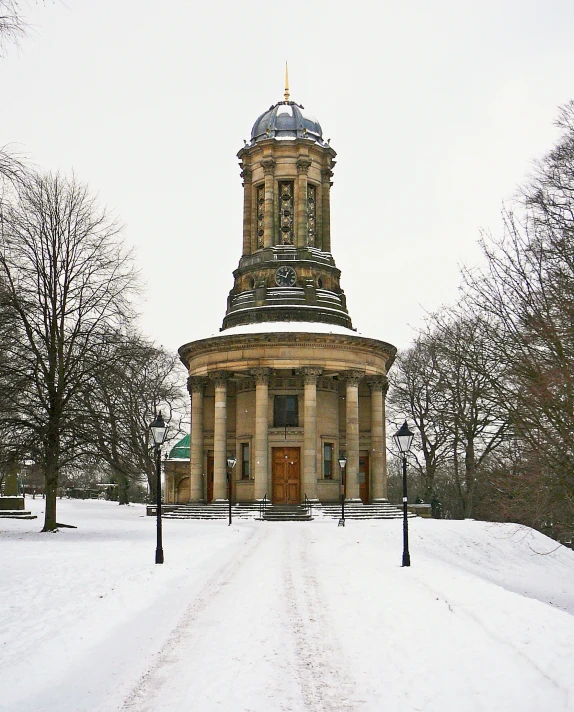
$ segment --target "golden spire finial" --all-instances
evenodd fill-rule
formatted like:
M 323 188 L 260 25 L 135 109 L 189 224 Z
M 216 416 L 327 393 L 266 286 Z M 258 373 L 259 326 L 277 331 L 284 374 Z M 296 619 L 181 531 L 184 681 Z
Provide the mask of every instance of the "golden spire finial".
M 289 87 L 288 68 L 288 64 L 286 60 L 285 75 L 285 88 L 284 99 L 287 103 L 289 100 L 290 95 L 289 91 Z

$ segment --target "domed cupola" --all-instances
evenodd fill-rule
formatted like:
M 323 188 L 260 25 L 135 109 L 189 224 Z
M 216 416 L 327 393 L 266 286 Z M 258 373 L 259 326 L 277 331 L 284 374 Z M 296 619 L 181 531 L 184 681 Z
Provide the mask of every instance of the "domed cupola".
M 286 100 L 276 104 L 259 116 L 252 128 L 250 145 L 262 140 L 273 138 L 279 140 L 287 140 L 299 138 L 304 139 L 310 139 L 323 146 L 329 145 L 323 140 L 321 126 L 317 120 L 306 112 L 303 106 L 292 101 Z
M 320 123 L 305 113 L 303 107 L 289 99 L 287 75 L 284 99 L 259 116 L 252 129 L 251 138 L 238 153 L 244 186 L 243 251 L 238 267 L 234 272 L 234 286 L 230 292 L 222 329 L 260 322 L 319 322 L 352 328 L 344 293 L 340 286 L 340 273 L 331 254 L 330 221 L 330 191 L 336 153 L 323 138 Z

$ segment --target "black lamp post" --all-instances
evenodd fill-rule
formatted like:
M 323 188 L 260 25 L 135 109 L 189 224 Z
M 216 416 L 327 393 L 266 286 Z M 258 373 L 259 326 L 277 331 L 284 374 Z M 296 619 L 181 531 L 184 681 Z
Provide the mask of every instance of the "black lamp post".
M 339 465 L 341 470 L 341 487 L 340 485 L 341 493 L 341 516 L 340 525 L 345 527 L 345 494 L 346 496 L 345 487 L 345 469 L 347 461 L 345 456 L 341 456 L 338 460 Z
M 237 461 L 235 457 L 231 456 L 227 458 L 227 469 L 228 494 L 229 514 L 229 519 L 228 526 L 232 525 L 232 483 L 231 479 L 232 471 L 235 466 Z
M 164 442 L 167 431 L 167 427 L 160 411 L 150 426 L 156 451 L 156 475 L 157 479 L 156 488 L 156 521 L 157 539 L 155 561 L 156 564 L 164 564 L 164 557 L 162 545 L 162 531 L 161 508 L 161 446 Z
M 410 566 L 410 556 L 408 542 L 408 520 L 407 505 L 408 501 L 407 488 L 407 479 L 406 475 L 407 469 L 407 455 L 410 449 L 414 435 L 409 429 L 405 420 L 405 422 L 393 437 L 400 453 L 402 456 L 403 492 L 403 551 L 402 566 Z

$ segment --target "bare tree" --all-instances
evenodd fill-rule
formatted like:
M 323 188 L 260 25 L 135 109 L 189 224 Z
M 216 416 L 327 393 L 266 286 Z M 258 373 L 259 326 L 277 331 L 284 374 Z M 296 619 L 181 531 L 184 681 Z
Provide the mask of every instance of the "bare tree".
M 419 335 L 412 348 L 398 357 L 396 372 L 389 377 L 394 387 L 390 396 L 391 410 L 407 413 L 416 426 L 417 441 L 422 458 L 419 469 L 426 488 L 425 496 L 429 501 L 435 489 L 455 493 L 457 503 L 450 503 L 450 509 L 465 517 L 471 516 L 476 488 L 483 464 L 502 442 L 508 429 L 508 410 L 499 397 L 498 380 L 502 377 L 503 363 L 494 359 L 482 321 L 460 304 L 455 308 L 430 316 L 425 331 Z
M 471 517 L 475 493 L 482 466 L 492 453 L 501 445 L 508 431 L 509 421 L 507 404 L 499 399 L 499 383 L 504 373 L 504 363 L 494 357 L 483 320 L 472 315 L 464 315 L 460 304 L 458 310 L 435 317 L 435 336 L 440 354 L 441 370 L 446 388 L 444 418 L 450 433 L 450 443 L 454 481 L 464 517 Z
M 433 494 L 435 476 L 439 467 L 445 462 L 449 453 L 450 431 L 444 418 L 446 389 L 435 338 L 429 330 L 418 336 L 411 348 L 399 354 L 389 375 L 390 389 L 388 398 L 389 414 L 398 428 L 406 416 L 414 422 L 415 442 L 413 452 L 416 464 L 424 489 L 424 499 L 429 502 Z
M 22 3 L 17 0 L 0 0 L 0 56 L 4 55 L 8 45 L 16 43 L 25 35 L 27 28 L 27 24 L 24 18 L 22 8 Z
M 16 187 L 16 197 L 3 203 L 0 219 L 0 273 L 3 319 L 9 334 L 0 368 L 0 380 L 15 385 L 8 390 L 9 409 L 1 415 L 0 428 L 9 433 L 18 430 L 28 451 L 44 471 L 46 486 L 46 506 L 43 532 L 56 529 L 56 496 L 60 469 L 78 455 L 78 431 L 87 418 L 81 396 L 94 367 L 106 354 L 106 338 L 111 330 L 118 329 L 133 317 L 131 299 L 136 284 L 131 258 L 122 245 L 119 226 L 96 202 L 86 186 L 74 179 L 51 174 L 30 174 L 29 179 Z
M 182 434 L 182 421 L 186 418 L 188 399 L 185 394 L 183 373 L 176 355 L 155 346 L 137 333 L 128 334 L 116 333 L 108 338 L 108 356 L 96 365 L 87 384 L 85 403 L 89 417 L 86 437 L 95 447 L 95 455 L 109 465 L 118 484 L 119 504 L 128 504 L 130 482 L 143 476 L 147 479 L 151 494 L 156 492 L 155 453 L 149 426 L 160 409 L 169 427 L 167 443 Z

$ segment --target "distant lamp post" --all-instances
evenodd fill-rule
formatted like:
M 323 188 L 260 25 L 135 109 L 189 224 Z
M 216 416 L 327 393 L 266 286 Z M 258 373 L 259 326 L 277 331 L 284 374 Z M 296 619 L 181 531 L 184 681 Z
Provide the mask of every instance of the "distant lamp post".
M 229 515 L 229 519 L 228 526 L 232 525 L 232 480 L 231 478 L 233 469 L 235 466 L 237 461 L 235 457 L 231 456 L 227 458 L 227 471 L 228 493 Z
M 162 530 L 161 507 L 161 446 L 166 438 L 167 428 L 160 411 L 150 426 L 156 451 L 156 522 L 157 540 L 155 560 L 156 564 L 164 564 L 164 557 L 162 545 Z
M 410 556 L 408 542 L 408 518 L 407 505 L 408 501 L 407 488 L 407 455 L 410 449 L 414 435 L 414 433 L 409 430 L 406 420 L 401 427 L 393 437 L 400 453 L 402 455 L 403 465 L 402 471 L 403 477 L 403 551 L 402 566 L 410 566 Z
M 345 487 L 345 469 L 347 461 L 346 456 L 341 456 L 338 460 L 341 472 L 341 483 L 340 487 L 341 493 L 341 518 L 339 524 L 341 526 L 345 526 L 345 494 L 346 496 Z

